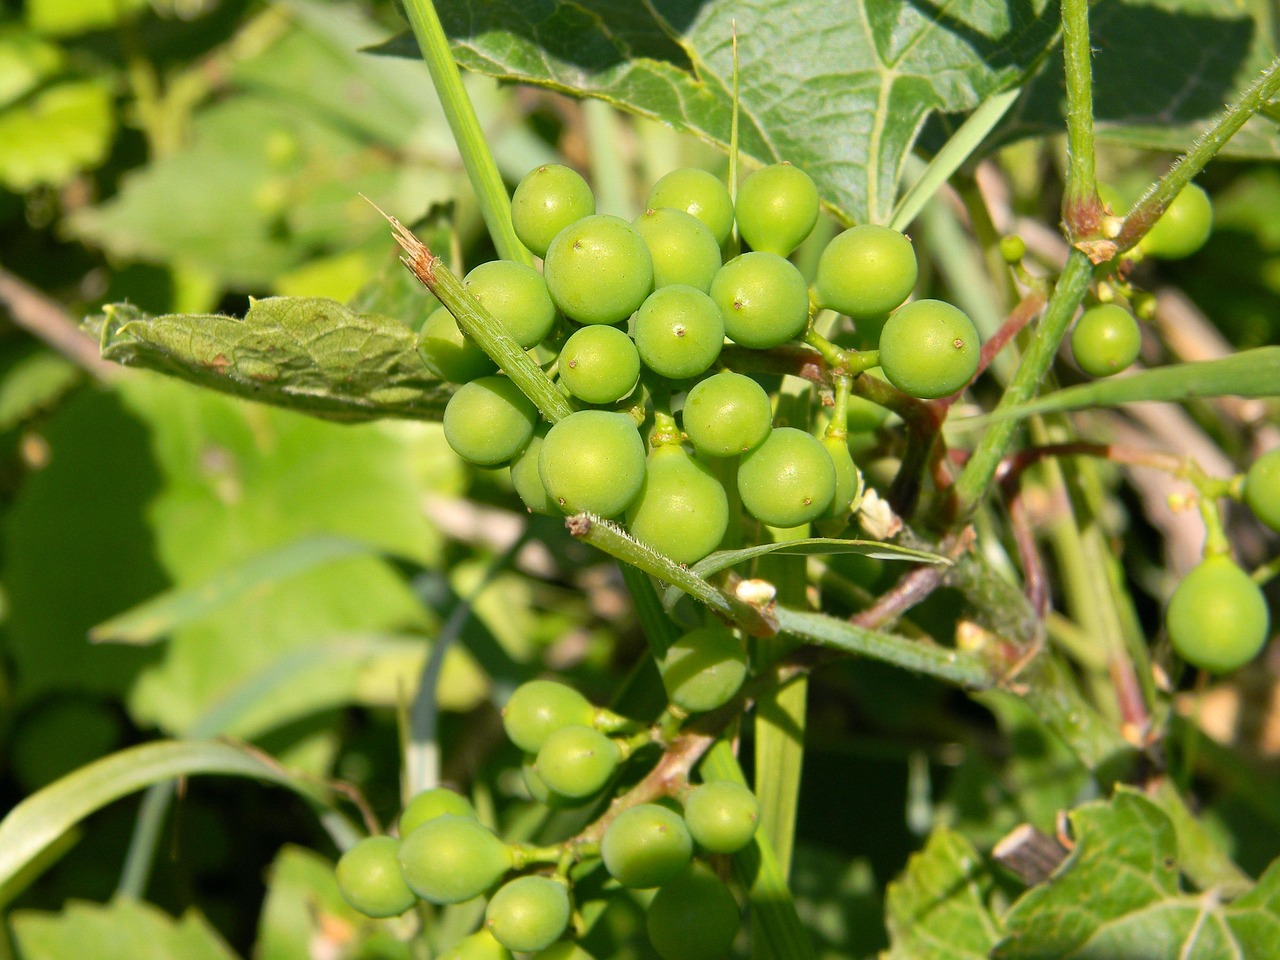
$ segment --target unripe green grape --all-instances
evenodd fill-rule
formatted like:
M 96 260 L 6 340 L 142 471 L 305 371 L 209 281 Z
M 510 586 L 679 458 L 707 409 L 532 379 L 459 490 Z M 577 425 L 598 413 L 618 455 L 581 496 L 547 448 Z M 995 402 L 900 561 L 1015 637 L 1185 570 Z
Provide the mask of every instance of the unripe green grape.
M 1258 457 L 1246 473 L 1243 493 L 1245 501 L 1258 519 L 1273 530 L 1280 532 L 1280 448 L 1276 448 Z
M 513 951 L 530 952 L 544 949 L 559 939 L 568 925 L 571 909 L 566 885 L 550 877 L 531 875 L 517 878 L 504 885 L 493 895 L 486 909 L 485 926 L 499 943 Z
M 708 468 L 688 455 L 677 445 L 664 445 L 655 449 L 649 457 L 644 481 L 637 496 L 627 511 L 627 525 L 632 536 L 678 563 L 692 564 L 703 558 L 719 545 L 727 529 L 729 516 L 728 499 L 723 487 Z
M 443 418 L 444 433 L 449 446 L 461 457 L 471 463 L 484 466 L 496 466 L 507 462 L 524 448 L 532 437 L 538 418 L 537 408 L 508 378 L 494 375 L 477 379 L 461 386 L 447 403 Z
M 1019 263 L 1026 257 L 1027 249 L 1025 241 L 1018 234 L 1012 234 L 1001 237 L 998 248 L 1003 260 L 1011 266 Z
M 755 447 L 767 437 L 772 427 L 772 410 L 769 396 L 757 382 L 744 375 L 726 371 L 714 375 L 696 384 L 688 393 L 682 415 L 682 425 L 695 449 L 702 455 L 723 457 L 739 455 Z
M 693 841 L 683 818 L 677 813 L 659 804 L 643 803 L 624 810 L 608 825 L 601 843 L 601 856 L 608 873 L 626 888 L 646 889 L 660 886 L 670 881 L 686 868 L 692 855 Z
M 502 723 L 507 736 L 514 744 L 527 753 L 536 753 L 550 735 L 560 728 L 571 725 L 591 726 L 597 710 L 581 693 L 566 684 L 550 680 L 537 679 L 523 683 L 514 690 L 502 710 Z
M 496 260 L 480 264 L 469 272 L 464 280 L 464 286 L 488 311 L 493 317 L 501 322 L 509 335 L 522 347 L 529 348 L 537 345 L 547 336 L 556 321 L 556 308 L 543 275 L 527 264 L 506 260 Z
M 1160 259 L 1181 259 L 1191 256 L 1203 246 L 1212 231 L 1213 219 L 1212 203 L 1207 193 L 1195 183 L 1189 183 L 1173 200 L 1163 214 L 1140 241 L 1139 248 L 1145 255 Z
M 527 445 L 511 462 L 511 478 L 514 489 L 528 510 L 533 513 L 553 515 L 559 513 L 555 505 L 550 499 L 539 474 L 539 458 L 542 441 L 546 434 L 546 427 L 539 427 Z
M 894 313 L 885 324 L 880 336 L 879 357 L 882 370 L 891 383 L 908 395 L 923 399 L 933 399 L 949 396 L 965 386 L 977 370 L 980 359 L 980 344 L 977 330 L 967 315 L 952 305 L 943 301 L 926 299 L 912 302 Z
M 653 260 L 655 289 L 676 283 L 691 286 L 706 292 L 722 262 L 720 244 L 705 223 L 683 210 L 664 207 L 649 210 L 632 221 L 632 225 L 644 239 Z
M 710 294 L 723 313 L 727 337 L 746 348 L 767 349 L 794 339 L 804 332 L 808 322 L 809 302 L 808 289 L 798 269 L 789 261 L 773 253 L 753 251 L 734 258 L 721 267 L 712 282 Z
M 754 837 L 759 823 L 760 809 L 759 803 L 753 792 L 746 786 L 732 781 L 713 781 L 696 786 L 686 797 L 684 803 L 684 817 L 693 838 L 700 847 L 709 852 L 725 854 L 734 853 L 746 847 Z
M 917 278 L 917 262 L 911 241 L 898 231 L 880 225 L 862 224 L 849 229 L 832 239 L 821 254 L 814 285 L 816 299 L 821 306 L 848 316 L 857 321 L 869 321 L 882 317 L 902 304 L 911 293 Z
M 747 675 L 747 656 L 742 643 L 730 629 L 722 625 L 712 625 L 688 631 L 671 645 L 658 664 L 663 684 L 672 703 L 691 713 L 699 713 L 713 710 L 729 702 L 738 691 Z
M 676 284 L 659 288 L 646 299 L 635 315 L 633 332 L 640 360 L 650 369 L 667 379 L 678 380 L 693 377 L 705 372 L 718 358 L 724 343 L 725 323 L 720 308 L 707 294 L 691 286 Z
M 496 940 L 487 929 L 482 929 L 464 938 L 440 956 L 440 960 L 513 960 L 511 952 Z
M 558 234 L 547 251 L 544 266 L 544 275 L 553 300 L 565 315 L 581 324 L 614 324 L 626 319 L 639 307 L 653 287 L 653 265 L 646 242 L 626 220 L 609 215 L 594 215 L 573 223 Z
M 830 518 L 847 520 L 850 507 L 858 487 L 858 471 L 853 461 L 846 438 L 842 437 L 824 436 L 820 442 L 832 460 L 836 476 L 835 492 L 826 514 Z
M 678 168 L 661 177 L 651 189 L 646 205 L 650 210 L 668 207 L 686 212 L 697 218 L 709 228 L 719 246 L 723 247 L 731 232 L 734 219 L 734 204 L 725 185 L 712 174 L 698 168 Z
M 436 787 L 418 793 L 405 806 L 399 817 L 399 830 L 401 837 L 406 837 L 417 827 L 430 820 L 443 815 L 452 815 L 475 818 L 475 812 L 469 800 L 457 792 L 446 787 Z
M 610 517 L 621 514 L 637 495 L 644 477 L 645 463 L 644 444 L 633 421 L 627 415 L 601 410 L 576 411 L 554 424 L 543 441 L 539 457 L 539 472 L 548 495 L 561 511 L 568 514 L 588 512 Z
M 452 315 L 445 307 L 439 307 L 428 316 L 418 334 L 417 347 L 419 354 L 430 371 L 443 380 L 453 383 L 464 383 L 496 372 L 497 366 L 484 351 L 461 331 Z
M 512 223 L 518 238 L 536 256 L 544 258 L 553 239 L 562 229 L 579 220 L 595 213 L 595 200 L 589 185 L 577 172 L 562 164 L 545 164 L 532 170 L 522 179 L 513 196 L 511 208 Z
M 639 377 L 641 361 L 636 345 L 625 332 L 615 327 L 604 325 L 591 325 L 577 330 L 566 341 L 560 353 L 559 370 L 561 381 L 571 394 L 587 403 L 600 404 L 614 403 L 631 393 Z
M 740 911 L 732 893 L 707 865 L 695 860 L 686 871 L 659 890 L 650 903 L 646 917 L 646 928 L 650 942 L 662 960 L 723 960 L 735 939 L 741 922 Z
M 762 443 L 744 455 L 738 473 L 738 489 L 743 506 L 753 516 L 771 526 L 786 528 L 798 526 L 816 519 L 827 511 L 834 498 L 836 487 L 836 472 L 832 459 L 820 442 L 804 431 L 789 427 L 775 428 Z
M 494 884 L 513 865 L 510 850 L 494 833 L 473 818 L 446 814 L 427 821 L 401 840 L 399 857 L 403 876 L 410 888 L 421 898 L 437 905 L 463 902 L 479 895 Z
M 1208 557 L 1186 574 L 1172 594 L 1166 613 L 1166 624 L 1173 649 L 1189 664 L 1216 674 L 1230 672 L 1249 662 L 1260 652 L 1269 635 L 1269 611 L 1260 587 L 1228 556 L 1218 555 Z
M 1083 371 L 1093 377 L 1103 377 L 1125 370 L 1135 361 L 1141 349 L 1141 331 L 1133 315 L 1122 306 L 1112 303 L 1102 303 L 1085 310 L 1073 329 L 1070 342 L 1074 360 Z
M 418 898 L 402 877 L 398 857 L 400 842 L 390 836 L 374 836 L 362 839 L 344 853 L 336 865 L 336 879 L 343 897 L 352 908 L 369 917 L 380 918 L 397 916 L 412 907 Z
M 812 231 L 819 214 L 819 198 L 816 186 L 806 172 L 788 163 L 784 162 L 763 167 L 750 174 L 739 187 L 735 205 L 735 212 L 740 235 L 754 250 L 773 253 L 783 257 L 789 256 Z
M 621 760 L 620 750 L 613 740 L 591 727 L 579 725 L 569 725 L 556 730 L 547 737 L 538 751 L 534 769 L 549 789 L 569 799 L 578 799 L 594 795 L 606 784 Z

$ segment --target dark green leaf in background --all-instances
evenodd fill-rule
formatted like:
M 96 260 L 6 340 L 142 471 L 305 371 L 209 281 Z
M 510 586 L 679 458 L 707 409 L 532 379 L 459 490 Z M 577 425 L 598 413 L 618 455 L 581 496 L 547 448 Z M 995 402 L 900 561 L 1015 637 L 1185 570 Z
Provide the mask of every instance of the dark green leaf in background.
M 845 220 L 886 222 L 895 199 L 903 162 L 930 111 L 968 111 L 993 92 L 1018 84 L 1055 37 L 1057 7 L 1042 1 L 1014 4 L 969 0 L 940 7 L 932 3 L 874 2 L 829 3 L 824 0 L 666 0 L 644 5 L 595 0 L 572 4 L 552 0 L 488 2 L 468 1 L 437 6 L 462 66 L 497 77 L 600 98 L 633 112 L 659 119 L 721 145 L 728 145 L 732 80 L 732 39 L 736 30 L 739 47 L 742 152 L 763 162 L 788 160 L 804 168 L 816 180 L 821 194 Z M 418 56 L 412 38 L 402 38 L 389 48 L 407 56 Z

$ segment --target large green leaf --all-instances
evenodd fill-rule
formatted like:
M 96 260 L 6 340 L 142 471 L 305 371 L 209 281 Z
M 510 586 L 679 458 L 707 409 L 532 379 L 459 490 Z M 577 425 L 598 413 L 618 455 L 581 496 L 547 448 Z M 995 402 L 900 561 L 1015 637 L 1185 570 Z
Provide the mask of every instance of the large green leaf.
M 1279 53 L 1274 25 L 1274 4 L 1269 0 L 1103 0 L 1091 5 L 1091 24 L 1096 132 L 1101 139 L 1128 146 L 1175 151 L 1186 150 L 1224 104 L 1235 99 Z M 1061 131 L 1064 84 L 1061 57 L 1054 57 L 1007 117 L 1002 137 Z M 1259 116 L 1250 121 L 1227 145 L 1222 155 L 1259 158 L 1280 158 L 1280 123 Z
M 129 748 L 85 766 L 21 801 L 0 822 L 0 888 L 4 885 L 60 837 L 86 817 L 110 803 L 154 783 L 194 774 L 212 774 L 248 777 L 283 786 L 312 799 L 317 793 L 313 778 L 295 778 L 288 771 L 239 746 L 216 741 L 194 740 L 190 741 L 160 741 Z
M 192 909 L 177 921 L 152 905 L 122 897 L 106 905 L 72 901 L 57 912 L 18 911 L 12 918 L 13 930 L 21 956 L 43 960 L 79 960 L 90 950 L 95 960 L 233 960 L 235 955 L 203 917 Z
M 885 960 L 985 960 L 999 938 L 999 929 L 987 903 L 993 882 L 981 858 L 970 842 L 958 833 L 943 828 L 934 831 L 923 850 L 911 857 L 904 873 L 888 886 L 886 894 L 886 923 L 892 943 Z
M 1177 957 L 1181 960 L 1216 960 L 1226 957 L 1271 957 L 1280 941 L 1280 870 L 1273 866 L 1253 890 L 1229 905 L 1215 889 L 1196 895 L 1183 892 L 1179 883 L 1178 852 L 1174 826 L 1159 807 L 1131 789 L 1120 789 L 1111 801 L 1088 804 L 1071 814 L 1076 843 L 1071 859 L 1046 883 L 1034 887 L 1016 902 L 1004 919 L 1007 936 L 994 953 L 1002 960 L 1101 960 L 1127 956 Z
M 661 0 L 647 5 L 604 1 L 464 2 L 436 5 L 459 62 L 467 68 L 497 77 L 600 98 L 635 113 L 656 118 L 723 146 L 728 144 L 733 67 L 732 39 L 736 32 L 740 60 L 741 151 L 763 162 L 790 160 L 812 175 L 825 199 L 847 220 L 886 222 L 894 203 L 903 162 L 930 111 L 969 111 L 996 91 L 1017 85 L 1055 38 L 1058 6 L 1038 0 L 1016 4 L 983 0 L 960 0 L 945 7 L 897 0 L 832 3 L 821 0 Z M 396 52 L 417 57 L 412 39 L 405 36 L 389 47 Z
M 149 317 L 126 305 L 107 306 L 106 313 L 87 322 L 100 330 L 103 357 L 125 365 L 145 367 L 230 394 L 338 420 L 355 421 L 393 417 L 438 420 L 453 389 L 432 376 L 418 356 L 414 331 L 397 320 L 375 314 L 359 314 L 334 301 L 321 298 L 274 297 L 253 301 L 244 319 L 220 315 L 169 315 Z
M 12 190 L 22 192 L 39 185 L 61 186 L 85 168 L 95 166 L 104 159 L 115 133 L 115 119 L 109 86 L 101 81 L 66 79 L 0 110 L 0 183 Z

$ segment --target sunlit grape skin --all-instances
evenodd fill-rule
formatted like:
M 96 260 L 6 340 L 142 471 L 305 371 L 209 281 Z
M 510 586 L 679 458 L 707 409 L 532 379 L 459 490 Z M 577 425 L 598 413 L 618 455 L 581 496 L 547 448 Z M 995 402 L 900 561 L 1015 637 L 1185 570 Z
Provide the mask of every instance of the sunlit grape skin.
M 552 680 L 536 679 L 522 684 L 515 689 L 502 710 L 503 727 L 509 739 L 526 753 L 536 753 L 550 735 L 560 728 L 571 725 L 591 725 L 595 715 L 595 708 L 582 694 L 568 684 Z
M 815 297 L 821 306 L 846 315 L 858 322 L 882 317 L 901 305 L 911 293 L 917 279 L 918 266 L 911 240 L 898 231 L 879 225 L 863 224 L 848 229 L 831 240 L 820 255 L 814 287 Z
M 464 460 L 481 466 L 496 466 L 507 462 L 524 448 L 532 437 L 538 418 L 537 411 L 532 402 L 508 378 L 496 375 L 479 378 L 461 386 L 449 400 L 443 418 L 444 435 L 449 445 Z
M 807 287 L 798 269 L 789 261 L 773 253 L 753 251 L 734 258 L 721 267 L 712 282 L 710 294 L 724 315 L 726 335 L 740 345 L 755 349 L 768 349 L 798 337 L 807 325 L 810 305 Z
M 692 564 L 703 558 L 719 545 L 728 527 L 729 511 L 727 496 L 720 483 L 706 466 L 691 457 L 675 444 L 654 449 L 648 460 L 645 478 L 638 495 L 627 510 L 627 526 L 633 536 L 679 563 Z
M 338 888 L 349 905 L 369 917 L 380 918 L 396 916 L 408 910 L 418 899 L 403 879 L 398 860 L 400 843 L 394 837 L 374 836 L 362 839 L 343 854 L 336 867 Z
M 763 167 L 750 174 L 740 185 L 735 202 L 735 212 L 741 238 L 754 250 L 768 252 L 784 257 L 789 256 L 811 233 L 817 221 L 820 207 L 818 191 L 811 178 L 800 168 L 784 162 Z
M 670 171 L 658 180 L 651 189 L 646 206 L 651 209 L 668 207 L 685 211 L 700 220 L 710 229 L 718 244 L 723 247 L 729 237 L 734 221 L 734 203 L 725 185 L 713 175 L 701 169 L 686 167 Z
M 1254 514 L 1265 524 L 1273 530 L 1280 532 L 1280 448 L 1274 448 L 1256 459 L 1246 473 L 1244 487 L 1244 499 Z
M 883 372 L 891 383 L 908 395 L 923 399 L 935 399 L 951 395 L 964 387 L 977 371 L 981 354 L 978 332 L 967 315 L 952 305 L 940 300 L 924 299 L 909 303 L 890 316 L 880 335 L 879 358 Z
M 459 903 L 479 895 L 496 882 L 512 865 L 511 853 L 507 846 L 489 830 L 473 818 L 446 814 L 427 821 L 401 840 L 399 858 L 404 879 L 417 895 L 435 904 Z
M 816 519 L 827 511 L 834 497 L 837 477 L 832 459 L 819 441 L 806 432 L 790 427 L 775 428 L 762 443 L 744 455 L 738 474 L 738 488 L 744 508 L 758 519 L 772 526 L 786 528 L 798 526 Z
M 1120 372 L 1129 367 L 1138 356 L 1141 346 L 1141 331 L 1133 315 L 1123 307 L 1116 304 L 1107 303 L 1094 306 L 1086 310 L 1076 322 L 1070 340 L 1073 358 L 1083 371 L 1093 377 L 1104 377 Z
M 634 317 L 633 332 L 640 359 L 647 368 L 671 380 L 687 379 L 705 372 L 718 358 L 724 343 L 725 323 L 721 310 L 710 296 L 691 286 L 680 284 L 673 284 L 658 289 L 646 299 Z
M 726 457 L 741 454 L 755 447 L 767 437 L 772 427 L 772 410 L 769 396 L 756 381 L 747 376 L 725 370 L 699 382 L 688 392 L 682 416 L 682 424 L 692 444 L 699 453 L 708 456 Z
M 556 423 L 543 440 L 539 456 L 539 472 L 550 499 L 565 513 L 591 512 L 608 518 L 621 514 L 637 495 L 644 477 L 645 463 L 644 445 L 633 421 L 624 414 L 601 410 L 585 410 L 573 413 Z
M 681 815 L 659 804 L 643 803 L 624 810 L 609 824 L 601 843 L 601 855 L 608 873 L 625 887 L 639 889 L 658 887 L 677 876 L 689 863 L 694 843 Z
M 522 179 L 513 196 L 511 208 L 512 223 L 518 238 L 535 256 L 544 257 L 555 235 L 569 225 L 595 213 L 595 200 L 589 185 L 576 171 L 562 164 L 545 164 L 532 170 Z
M 1171 597 L 1166 612 L 1166 624 L 1173 649 L 1187 662 L 1211 673 L 1220 674 L 1236 670 L 1257 656 L 1268 637 L 1270 624 L 1268 607 L 1259 586 L 1229 556 L 1217 555 L 1205 559 L 1185 575 Z
M 499 943 L 511 950 L 521 952 L 531 952 L 547 948 L 561 936 L 569 922 L 571 907 L 566 885 L 558 880 L 543 876 L 531 875 L 514 879 L 499 888 L 490 900 L 486 910 L 485 926 Z
M 617 217 L 600 214 L 579 220 L 560 232 L 548 248 L 544 265 L 544 275 L 554 303 L 566 316 L 581 324 L 615 324 L 627 319 L 642 303 L 653 287 L 653 263 L 645 241 L 628 222 Z
M 742 686 L 748 672 L 748 661 L 744 645 L 729 627 L 722 625 L 708 625 L 687 632 L 672 643 L 658 664 L 663 684 L 672 703 L 691 713 L 700 713 L 716 709 L 730 701 Z
M 684 801 L 684 817 L 693 838 L 702 849 L 715 853 L 734 853 L 746 846 L 753 838 L 759 823 L 760 809 L 759 803 L 749 787 L 732 781 L 714 781 L 702 784 L 692 789 Z

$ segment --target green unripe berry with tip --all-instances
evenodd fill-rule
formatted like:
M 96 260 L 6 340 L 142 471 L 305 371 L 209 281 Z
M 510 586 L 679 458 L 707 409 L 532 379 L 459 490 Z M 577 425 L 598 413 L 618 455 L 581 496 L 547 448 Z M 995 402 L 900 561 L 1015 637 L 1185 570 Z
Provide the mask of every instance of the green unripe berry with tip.
M 744 848 L 754 837 L 759 823 L 760 807 L 755 795 L 747 786 L 731 781 L 713 781 L 696 786 L 686 797 L 684 803 L 684 817 L 693 838 L 700 847 L 712 853 L 734 853 Z
M 504 885 L 493 895 L 486 909 L 485 925 L 496 941 L 511 950 L 519 952 L 530 952 L 544 949 L 559 939 L 568 925 L 571 909 L 566 885 L 550 877 L 530 875 L 517 878 Z
M 648 209 L 673 208 L 690 214 L 705 224 L 721 247 L 726 243 L 732 230 L 734 218 L 734 204 L 725 185 L 709 172 L 695 168 L 678 168 L 661 177 L 651 189 L 646 205 Z
M 525 175 L 516 189 L 511 206 L 512 223 L 518 238 L 536 256 L 544 258 L 553 239 L 562 229 L 579 220 L 595 213 L 595 200 L 589 185 L 577 172 L 562 164 L 546 164 L 536 168 Z
M 912 302 L 894 313 L 885 324 L 880 336 L 879 357 L 883 372 L 891 383 L 908 395 L 923 399 L 935 399 L 951 395 L 966 386 L 978 368 L 981 352 L 978 333 L 969 317 L 956 307 L 943 301 L 926 299 Z
M 730 701 L 742 686 L 748 672 L 746 651 L 741 641 L 729 628 L 722 625 L 710 625 L 687 632 L 671 645 L 658 664 L 663 684 L 672 703 L 693 714 L 713 710 Z
M 499 838 L 473 818 L 446 814 L 429 820 L 401 840 L 399 858 L 404 879 L 412 890 L 423 899 L 439 905 L 463 902 L 479 895 L 493 885 L 513 865 L 510 850 Z
M 1244 499 L 1254 514 L 1266 525 L 1275 531 L 1280 532 L 1280 448 L 1276 448 L 1256 458 L 1246 474 L 1244 486 Z
M 917 278 L 917 262 L 911 241 L 902 233 L 884 226 L 864 224 L 848 229 L 831 240 L 821 254 L 814 284 L 815 298 L 821 306 L 850 317 L 856 321 L 868 321 L 882 317 L 901 305 L 911 293 Z
M 671 880 L 686 868 L 692 855 L 693 842 L 683 818 L 677 813 L 659 804 L 643 803 L 624 810 L 609 824 L 601 843 L 601 855 L 608 873 L 626 888 L 641 889 L 657 887 Z
M 1166 624 L 1173 649 L 1189 664 L 1215 674 L 1226 673 L 1237 669 L 1256 657 L 1267 640 L 1270 625 L 1268 608 L 1259 586 L 1230 557 L 1220 555 L 1208 557 L 1186 574 L 1173 593 L 1166 612 Z
M 375 836 L 362 839 L 343 854 L 336 867 L 336 879 L 343 897 L 351 907 L 369 917 L 382 918 L 397 916 L 410 908 L 418 899 L 403 879 L 398 858 L 400 843 L 395 838 L 387 836 Z
M 536 753 L 551 734 L 563 727 L 572 725 L 591 726 L 597 710 L 584 696 L 571 686 L 556 681 L 539 679 L 525 682 L 515 689 L 502 710 L 502 720 L 505 732 L 514 744 L 527 753 Z
M 475 818 L 475 812 L 469 800 L 457 792 L 446 787 L 437 787 L 420 792 L 414 796 L 404 808 L 399 819 L 399 830 L 401 837 L 406 837 L 419 826 L 439 816 L 450 815 Z
M 753 172 L 740 184 L 735 204 L 735 210 L 740 236 L 753 250 L 770 252 L 783 257 L 789 256 L 809 235 L 817 221 L 820 203 L 817 189 L 811 178 L 801 169 L 785 162 L 767 166 Z

